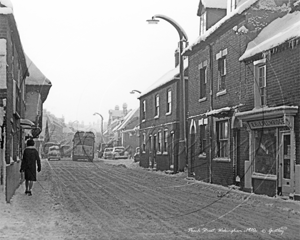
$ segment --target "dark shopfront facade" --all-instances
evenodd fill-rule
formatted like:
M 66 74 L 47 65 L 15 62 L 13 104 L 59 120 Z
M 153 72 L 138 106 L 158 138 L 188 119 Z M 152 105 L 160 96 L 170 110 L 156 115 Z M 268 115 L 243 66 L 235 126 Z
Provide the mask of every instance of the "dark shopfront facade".
M 249 134 L 249 160 L 245 161 L 245 173 L 244 177 L 245 183 L 245 188 L 257 194 L 262 194 L 270 196 L 280 195 L 289 196 L 295 193 L 297 175 L 295 171 L 296 159 L 296 146 L 294 124 L 294 120 L 295 116 L 298 112 L 298 106 L 280 106 L 269 108 L 267 107 L 244 112 L 236 113 L 236 117 L 245 125 Z

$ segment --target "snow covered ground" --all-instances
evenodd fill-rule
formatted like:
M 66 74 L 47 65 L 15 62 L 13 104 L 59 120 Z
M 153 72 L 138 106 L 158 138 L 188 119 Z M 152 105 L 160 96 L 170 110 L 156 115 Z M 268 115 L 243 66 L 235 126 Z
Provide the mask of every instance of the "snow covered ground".
M 276 239 L 292 239 L 300 228 L 300 202 L 245 193 L 235 189 L 201 182 L 187 177 L 186 172 L 173 175 L 141 168 L 132 160 L 97 160 L 93 163 L 77 163 L 71 161 L 49 162 L 42 160 L 42 171 L 38 176 L 39 181 L 35 183 L 32 196 L 25 196 L 23 185 L 18 188 L 10 204 L 0 202 L 0 239 L 48 239 L 121 239 L 199 239 L 200 233 L 205 235 L 205 239 L 219 239 L 224 236 L 228 239 Z M 217 226 L 222 230 L 245 229 L 245 226 L 267 231 L 271 228 L 284 231 L 282 236 L 279 232 L 266 234 L 251 233 L 247 235 L 211 233 L 204 233 L 205 230 Z

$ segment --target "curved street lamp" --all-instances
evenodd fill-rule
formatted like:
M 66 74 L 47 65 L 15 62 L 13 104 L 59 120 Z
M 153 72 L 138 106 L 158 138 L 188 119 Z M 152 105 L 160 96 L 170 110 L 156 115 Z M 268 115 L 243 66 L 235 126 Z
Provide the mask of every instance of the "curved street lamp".
M 96 116 L 94 115 L 99 115 L 101 118 L 101 132 L 102 140 L 104 140 L 103 135 L 103 116 L 99 113 L 96 112 L 92 115 Z
M 136 93 L 141 94 L 141 91 L 137 90 L 133 90 L 129 93 L 132 94 Z
M 180 75 L 179 88 L 179 92 L 177 102 L 177 114 L 179 121 L 179 131 L 178 154 L 174 157 L 176 157 L 177 161 L 175 159 L 174 166 L 174 172 L 177 172 L 179 170 L 184 170 L 184 166 L 186 163 L 187 150 L 186 143 L 187 145 L 186 134 L 186 95 L 184 75 L 184 65 L 183 58 L 182 54 L 184 49 L 184 42 L 186 48 L 188 45 L 188 39 L 187 35 L 181 26 L 177 22 L 170 18 L 164 15 L 158 14 L 153 16 L 150 20 L 146 20 L 150 24 L 156 24 L 160 21 L 157 19 L 162 19 L 166 21 L 172 25 L 177 31 L 179 35 L 179 71 Z M 191 159 L 188 159 L 188 171 L 189 177 L 191 174 Z

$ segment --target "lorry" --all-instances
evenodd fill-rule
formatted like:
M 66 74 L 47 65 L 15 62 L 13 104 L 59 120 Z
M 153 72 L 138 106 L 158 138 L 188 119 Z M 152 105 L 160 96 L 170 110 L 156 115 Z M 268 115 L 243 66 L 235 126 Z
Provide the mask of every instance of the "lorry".
M 72 160 L 75 161 L 82 160 L 86 160 L 92 162 L 94 159 L 94 151 L 95 139 L 95 135 L 93 132 L 89 131 L 88 132 L 82 131 L 77 131 L 74 135 L 73 141 Z

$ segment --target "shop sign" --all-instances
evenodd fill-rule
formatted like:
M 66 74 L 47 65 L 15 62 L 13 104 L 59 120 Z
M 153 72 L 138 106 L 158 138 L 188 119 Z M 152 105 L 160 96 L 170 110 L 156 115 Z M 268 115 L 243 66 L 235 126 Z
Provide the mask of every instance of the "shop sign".
M 275 119 L 266 119 L 254 121 L 249 122 L 249 125 L 251 129 L 255 128 L 272 127 L 286 126 L 285 122 L 283 118 L 277 118 Z

